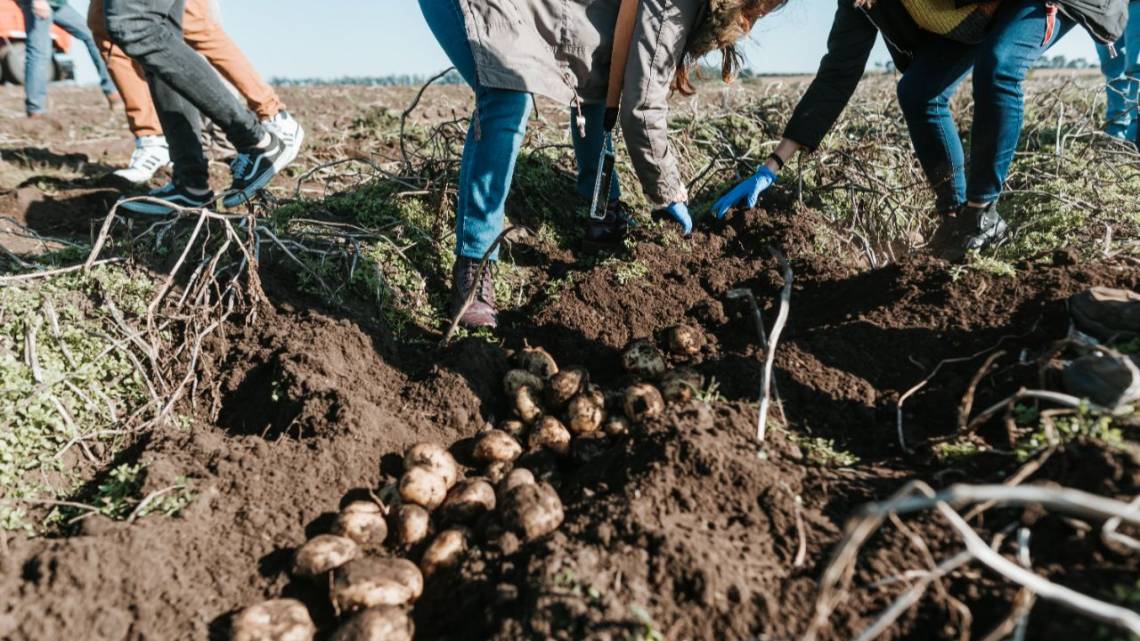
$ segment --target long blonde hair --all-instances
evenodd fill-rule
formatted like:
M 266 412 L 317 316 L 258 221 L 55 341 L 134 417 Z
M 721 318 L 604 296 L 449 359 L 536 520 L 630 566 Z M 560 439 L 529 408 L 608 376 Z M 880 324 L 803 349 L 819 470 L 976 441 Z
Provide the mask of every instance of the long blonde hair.
M 709 0 L 709 5 L 705 13 L 696 25 L 674 74 L 672 89 L 684 95 L 692 95 L 696 91 L 692 84 L 692 75 L 702 57 L 715 50 L 720 50 L 722 54 L 721 77 L 726 82 L 733 82 L 743 66 L 744 59 L 738 48 L 739 41 L 748 35 L 758 20 L 784 5 L 787 0 Z

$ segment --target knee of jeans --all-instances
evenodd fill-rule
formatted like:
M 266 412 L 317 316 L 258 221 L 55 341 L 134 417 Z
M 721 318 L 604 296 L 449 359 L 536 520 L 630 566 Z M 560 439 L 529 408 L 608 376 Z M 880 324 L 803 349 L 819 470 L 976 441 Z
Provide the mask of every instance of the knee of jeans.
M 973 76 L 975 95 L 984 95 L 1000 91 L 1005 92 L 1014 92 L 1018 91 L 1027 69 L 1023 58 L 1011 51 L 1005 51 L 998 49 L 992 49 L 978 53 Z

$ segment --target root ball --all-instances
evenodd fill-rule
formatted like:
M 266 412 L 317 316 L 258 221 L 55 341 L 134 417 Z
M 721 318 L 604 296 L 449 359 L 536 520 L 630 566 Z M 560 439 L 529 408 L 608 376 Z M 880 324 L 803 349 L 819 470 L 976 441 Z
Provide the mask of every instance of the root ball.
M 557 493 L 550 484 L 521 484 L 507 493 L 503 510 L 503 521 L 507 527 L 517 532 L 527 540 L 533 540 L 554 532 L 562 523 L 564 518 L 563 505 Z
M 431 529 L 430 513 L 424 508 L 414 504 L 406 504 L 401 506 L 397 512 L 395 528 L 397 537 L 400 543 L 406 546 L 413 546 L 425 540 L 429 536 Z
M 442 478 L 448 490 L 455 484 L 459 477 L 460 467 L 455 459 L 448 450 L 438 444 L 430 443 L 420 443 L 409 449 L 404 458 L 404 468 L 405 472 L 417 466 L 425 467 L 433 471 Z
M 461 482 L 453 489 L 440 508 L 441 517 L 444 522 L 453 523 L 467 523 L 495 509 L 496 499 L 494 488 L 486 481 L 479 479 L 472 479 Z
M 638 423 L 657 417 L 664 411 L 664 400 L 657 388 L 651 385 L 643 383 L 629 387 L 626 391 L 624 402 L 624 410 L 628 419 Z
M 691 358 L 699 353 L 705 342 L 704 336 L 700 330 L 690 325 L 679 325 L 668 329 L 667 334 L 667 339 L 670 351 L 676 355 Z
M 535 390 L 541 391 L 544 387 L 544 380 L 524 369 L 515 369 L 508 372 L 505 376 L 503 382 L 504 390 L 509 398 L 514 398 L 519 388 L 524 387 L 529 387 Z
M 631 343 L 624 352 L 622 357 L 624 369 L 632 375 L 643 380 L 657 380 L 663 375 L 666 369 L 666 365 L 663 355 L 650 341 L 642 339 Z
M 414 624 L 405 609 L 394 607 L 371 608 L 358 613 L 338 628 L 329 641 L 414 641 Z
M 456 567 L 462 559 L 467 550 L 467 533 L 460 529 L 449 529 L 440 533 L 425 552 L 420 565 L 424 576 L 430 577 L 441 569 Z
M 567 412 L 569 429 L 574 434 L 583 434 L 595 432 L 599 430 L 605 418 L 604 403 L 604 395 L 599 403 L 598 395 L 583 394 L 575 397 L 570 403 Z
M 316 628 L 306 607 L 299 601 L 292 599 L 274 599 L 247 608 L 237 615 L 232 623 L 231 641 L 311 641 L 316 633 Z
M 559 372 L 559 369 L 555 360 L 547 351 L 541 348 L 526 348 L 520 352 L 516 357 L 516 362 L 520 368 L 529 372 L 545 381 Z
M 448 487 L 443 477 L 429 467 L 419 465 L 406 470 L 400 481 L 399 488 L 401 498 L 406 502 L 422 506 L 430 510 L 437 508 L 446 498 Z
M 386 520 L 379 506 L 372 502 L 366 501 L 357 501 L 349 504 L 339 514 L 332 528 L 332 534 L 349 538 L 361 545 L 381 545 L 387 537 L 388 529 Z
M 557 418 L 546 416 L 538 423 L 529 436 L 527 445 L 532 449 L 546 449 L 560 456 L 568 453 L 572 436 L 568 429 Z
M 344 565 L 336 570 L 332 586 L 331 597 L 339 611 L 353 611 L 382 606 L 403 606 L 413 603 L 423 592 L 423 575 L 413 562 L 397 558 L 361 558 Z
M 559 411 L 567 405 L 571 399 L 578 395 L 585 385 L 588 376 L 584 369 L 577 368 L 571 368 L 559 372 L 550 379 L 547 383 L 545 394 L 548 407 L 553 411 Z
M 515 438 L 505 432 L 498 430 L 492 430 L 485 433 L 475 445 L 473 456 L 477 461 L 489 464 L 493 463 L 512 462 L 518 458 L 523 452 L 522 447 Z
M 346 537 L 325 534 L 317 536 L 307 542 L 296 551 L 293 563 L 293 574 L 308 577 L 314 577 L 324 574 L 357 558 L 360 554 L 360 549 L 356 542 Z
M 666 373 L 662 380 L 662 394 L 665 400 L 675 403 L 687 403 L 699 393 L 703 385 L 703 377 L 695 369 L 681 366 Z

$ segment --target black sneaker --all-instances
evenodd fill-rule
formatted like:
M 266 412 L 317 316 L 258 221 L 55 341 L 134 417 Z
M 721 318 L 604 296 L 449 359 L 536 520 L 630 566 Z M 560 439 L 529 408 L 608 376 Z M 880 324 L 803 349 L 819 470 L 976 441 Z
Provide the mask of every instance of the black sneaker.
M 1008 225 L 997 211 L 997 201 L 981 207 L 966 204 L 956 212 L 945 214 L 941 225 L 935 232 L 929 245 L 933 254 L 952 262 L 961 262 L 970 251 L 980 251 L 1000 244 L 1007 237 Z
M 229 190 L 225 193 L 223 204 L 228 208 L 236 207 L 251 200 L 255 195 L 266 187 L 276 174 L 285 168 L 291 161 L 288 148 L 276 133 L 267 131 L 270 140 L 267 147 L 239 152 L 232 162 L 233 182 Z
M 199 192 L 186 189 L 172 183 L 168 184 L 152 191 L 147 195 L 145 200 L 134 197 L 120 199 L 118 206 L 119 210 L 134 214 L 156 216 L 168 216 L 184 209 L 201 209 L 211 206 L 216 200 L 215 194 L 209 190 Z
M 589 219 L 584 243 L 587 249 L 598 251 L 613 251 L 622 248 L 622 244 L 628 234 L 629 230 L 635 223 L 627 205 L 620 200 L 609 203 L 603 219 Z

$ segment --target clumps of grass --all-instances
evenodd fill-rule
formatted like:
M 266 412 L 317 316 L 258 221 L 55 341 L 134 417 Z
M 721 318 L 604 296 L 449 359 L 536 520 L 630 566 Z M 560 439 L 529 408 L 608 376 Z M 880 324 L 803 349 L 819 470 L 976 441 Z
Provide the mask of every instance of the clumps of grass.
M 614 279 L 620 285 L 625 285 L 643 279 L 649 274 L 649 267 L 639 260 L 627 261 L 622 261 L 618 259 L 610 259 L 609 263 L 614 266 Z
M 1112 448 L 1124 447 L 1125 439 L 1123 432 L 1111 416 L 1098 416 L 1083 408 L 1073 415 L 1062 416 L 1051 419 L 1052 431 L 1033 406 L 1019 405 L 1014 408 L 1014 420 L 1019 425 L 1037 427 L 1017 440 L 1014 451 L 1019 460 L 1025 461 L 1050 445 L 1060 445 L 1084 438 L 1097 440 Z
M 986 452 L 988 448 L 973 441 L 964 439 L 935 444 L 933 450 L 934 456 L 940 462 L 946 464 L 959 464 L 967 462 Z
M 837 468 L 852 467 L 860 463 L 859 457 L 853 453 L 840 449 L 834 440 L 820 437 L 802 436 L 791 434 L 791 438 L 800 448 L 809 462 L 822 467 L 833 467 Z

